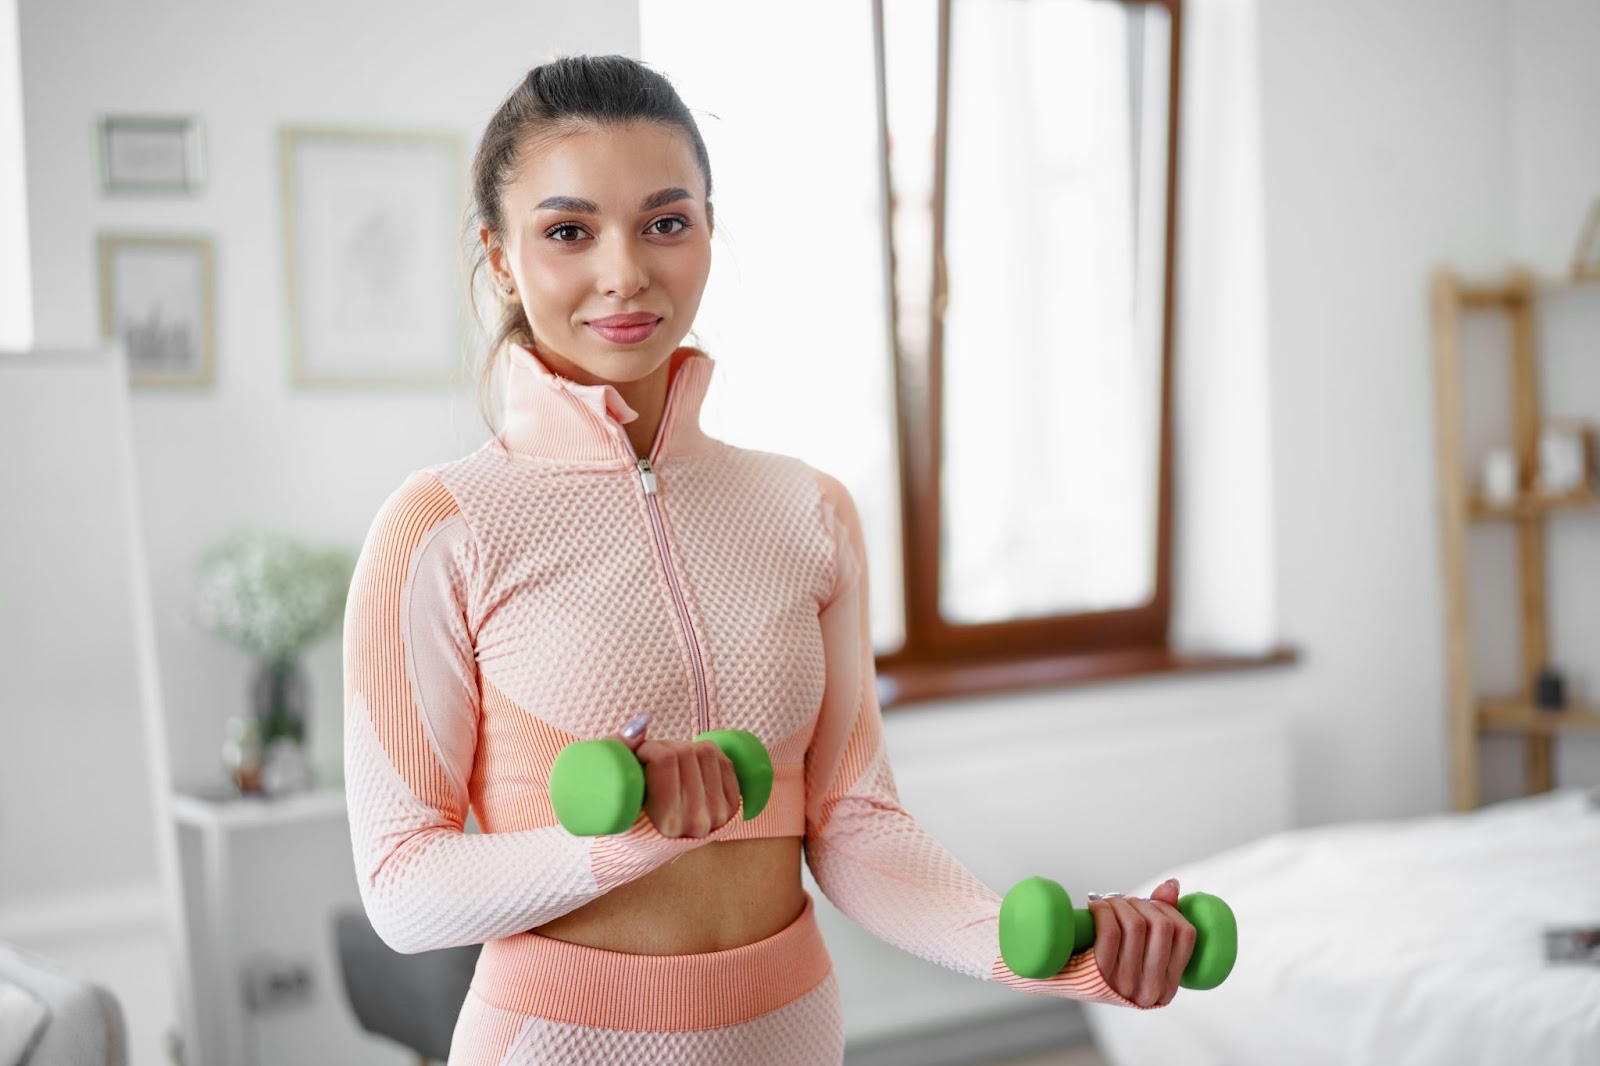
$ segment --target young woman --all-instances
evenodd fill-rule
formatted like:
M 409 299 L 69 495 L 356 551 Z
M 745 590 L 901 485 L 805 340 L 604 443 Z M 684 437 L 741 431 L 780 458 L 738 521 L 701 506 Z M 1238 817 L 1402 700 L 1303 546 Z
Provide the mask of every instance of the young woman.
M 840 995 L 800 872 L 802 854 L 830 902 L 884 941 L 957 971 L 1033 993 L 1150 1008 L 1171 1001 L 1194 942 L 1170 881 L 1151 897 L 1095 900 L 1096 943 L 1050 979 L 1021 979 L 1003 964 L 997 934 L 1000 900 L 900 807 L 882 735 L 868 622 L 866 558 L 858 512 L 842 483 L 795 458 L 731 446 L 703 434 L 697 419 L 715 364 L 702 350 L 684 345 L 709 274 L 713 218 L 710 162 L 693 118 L 665 78 L 625 56 L 561 58 L 531 70 L 487 124 L 472 167 L 481 260 L 503 308 L 483 375 L 508 356 L 503 426 L 473 454 L 412 472 L 382 505 L 362 549 L 346 615 L 346 786 L 362 900 L 380 936 L 401 953 L 485 943 L 453 1036 L 450 1066 L 492 1066 L 501 1062 L 839 1063 L 843 1047 Z M 610 836 L 575 836 L 556 821 L 548 791 L 551 762 L 568 743 L 609 735 L 624 740 L 645 769 L 646 801 L 630 829 Z M 699 732 L 725 728 L 754 732 L 775 763 L 773 794 L 758 816 L 747 819 L 730 759 Z M 462 832 L 470 807 L 482 832 Z

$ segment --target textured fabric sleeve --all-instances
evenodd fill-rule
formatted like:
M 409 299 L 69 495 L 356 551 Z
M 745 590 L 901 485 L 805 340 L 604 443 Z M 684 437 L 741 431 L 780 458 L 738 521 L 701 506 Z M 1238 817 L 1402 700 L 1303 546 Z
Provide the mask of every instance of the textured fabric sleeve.
M 476 542 L 453 496 L 432 473 L 415 472 L 384 502 L 366 537 L 353 573 L 343 628 L 345 785 L 354 860 L 364 907 L 379 936 L 396 952 L 411 953 L 482 942 L 530 930 L 649 872 L 677 856 L 734 832 L 742 821 L 742 807 L 723 827 L 704 838 L 667 838 L 642 811 L 628 832 L 608 837 L 578 837 L 559 826 L 493 834 L 465 832 L 480 709 L 480 688 L 474 643 L 472 577 L 476 569 Z
M 913 955 L 982 980 L 994 980 L 1031 994 L 1138 1006 L 1106 984 L 1090 949 L 1072 956 L 1060 972 L 1047 979 L 1022 978 L 1009 970 L 999 952 L 998 929 L 1001 897 L 981 882 L 900 805 L 883 737 L 869 620 L 867 567 L 861 525 L 853 501 L 843 483 L 818 471 L 824 515 L 835 549 L 833 588 L 820 613 L 827 677 L 819 720 L 806 757 L 805 856 L 817 884 L 835 907 L 877 937 Z

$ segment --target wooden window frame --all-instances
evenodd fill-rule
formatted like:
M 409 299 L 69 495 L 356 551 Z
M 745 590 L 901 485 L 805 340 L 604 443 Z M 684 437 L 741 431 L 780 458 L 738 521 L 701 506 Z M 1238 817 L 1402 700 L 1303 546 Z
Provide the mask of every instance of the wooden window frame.
M 1105 0 L 1131 7 L 1157 5 L 1167 9 L 1171 30 L 1168 113 L 1166 214 L 1156 568 L 1154 594 L 1146 605 L 1127 609 L 973 625 L 954 625 L 941 617 L 938 606 L 940 554 L 943 322 L 947 283 L 944 254 L 951 0 L 939 0 L 931 294 L 927 352 L 906 352 L 900 328 L 892 218 L 884 212 L 889 269 L 889 332 L 893 345 L 899 459 L 905 640 L 897 651 L 876 657 L 882 706 L 1146 675 L 1270 666 L 1294 661 L 1294 652 L 1282 646 L 1262 656 L 1190 655 L 1169 645 L 1172 588 L 1173 353 L 1183 18 L 1183 0 Z M 888 145 L 883 2 L 874 0 L 873 8 L 880 145 Z M 881 179 L 887 196 L 894 189 L 887 150 L 880 150 Z

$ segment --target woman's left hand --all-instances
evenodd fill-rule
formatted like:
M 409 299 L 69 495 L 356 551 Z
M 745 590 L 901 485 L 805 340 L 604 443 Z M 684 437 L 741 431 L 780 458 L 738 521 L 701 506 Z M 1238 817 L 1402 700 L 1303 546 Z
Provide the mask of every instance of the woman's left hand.
M 1195 929 L 1176 908 L 1179 892 L 1176 878 L 1160 884 L 1149 899 L 1120 896 L 1090 899 L 1088 905 L 1096 925 L 1094 948 L 1096 963 L 1109 986 L 1141 1007 L 1166 1006 L 1174 997 L 1195 945 Z

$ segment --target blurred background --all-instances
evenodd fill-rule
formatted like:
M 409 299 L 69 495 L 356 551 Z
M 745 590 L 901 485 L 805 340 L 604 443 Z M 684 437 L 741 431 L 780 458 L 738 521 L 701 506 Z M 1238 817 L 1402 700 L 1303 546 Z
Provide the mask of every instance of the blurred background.
M 1555 967 L 1545 933 L 1600 926 L 1600 870 L 1571 859 L 1600 836 L 1579 797 L 1600 785 L 1600 536 L 1594 431 L 1600 416 L 1600 6 L 1585 0 L 1129 0 L 825 0 L 788 7 L 689 0 L 208 4 L 185 0 L 0 0 L 0 526 L 0 994 L 0 1066 L 33 1060 L 256 1065 L 413 1062 L 429 1050 L 358 1016 L 336 919 L 359 905 L 342 794 L 340 625 L 349 565 L 383 499 L 414 469 L 467 454 L 489 438 L 477 391 L 486 343 L 473 315 L 467 170 L 485 122 L 530 68 L 557 55 L 626 53 L 668 75 L 702 127 L 715 177 L 714 271 L 691 338 L 718 362 L 703 424 L 728 443 L 797 455 L 846 481 L 866 523 L 884 727 L 904 807 L 994 889 L 1048 875 L 1072 893 L 1147 890 L 1171 872 L 1235 902 L 1242 961 L 1228 984 L 1147 1014 L 1041 999 L 956 974 L 877 942 L 812 890 L 840 980 L 851 1062 L 1600 1062 L 1595 1011 L 1518 1012 L 1495 986 L 1422 982 L 1452 967 L 1441 880 L 1469 920 L 1511 897 L 1533 900 L 1468 948 L 1517 966 L 1507 981 L 1543 1001 L 1599 1003 L 1594 967 Z M 1408 912 L 1393 973 L 1336 966 L 1334 946 L 1378 938 L 1376 918 L 1351 900 L 1433 898 L 1438 929 Z M 1379 1005 L 1391 978 L 1418 996 L 1403 1024 Z M 1490 1059 L 1408 1042 L 1434 1025 Z

